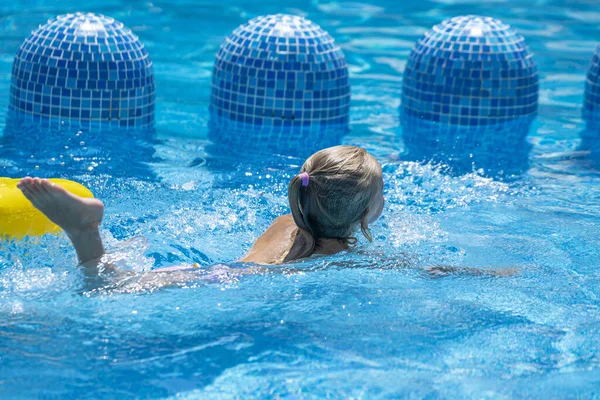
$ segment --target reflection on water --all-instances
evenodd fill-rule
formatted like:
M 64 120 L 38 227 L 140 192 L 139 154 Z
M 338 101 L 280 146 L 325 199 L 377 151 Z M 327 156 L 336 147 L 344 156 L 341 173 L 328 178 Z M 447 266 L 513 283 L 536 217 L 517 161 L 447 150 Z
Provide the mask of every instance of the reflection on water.
M 404 141 L 408 152 L 407 158 L 414 161 L 424 161 L 432 160 L 446 164 L 453 169 L 455 173 L 468 173 L 474 170 L 482 170 L 489 176 L 511 175 L 518 175 L 523 173 L 529 168 L 529 153 L 532 147 L 526 138 L 533 120 L 531 116 L 522 117 L 502 124 L 481 126 L 466 126 L 448 125 L 427 121 L 414 117 L 402 112 L 401 117 Z
M 283 178 L 286 186 L 291 177 L 298 173 L 305 160 L 316 151 L 341 144 L 344 136 L 348 131 L 348 126 L 327 124 L 317 127 L 288 126 L 284 127 L 258 126 L 231 121 L 211 113 L 208 136 L 212 142 L 204 148 L 206 156 L 194 160 L 189 166 L 196 169 L 200 168 L 210 173 L 213 188 L 233 188 L 241 185 L 258 184 L 260 179 L 278 175 L 285 171 Z
M 216 154 L 229 154 L 233 151 L 242 153 L 248 150 L 256 153 L 267 154 L 279 154 L 300 157 L 305 157 L 321 149 L 341 144 L 342 139 L 349 129 L 347 124 L 337 124 L 325 123 L 319 126 L 303 126 L 299 124 L 282 124 L 278 126 L 245 124 L 222 117 L 211 111 L 208 136 L 214 144 L 211 151 Z
M 153 146 L 156 142 L 153 128 L 127 129 L 97 124 L 86 123 L 84 127 L 79 122 L 40 117 L 9 110 L 3 134 L 0 138 L 0 159 L 6 167 L 0 174 L 11 176 L 43 176 L 41 177 L 83 175 L 92 173 L 117 177 L 135 176 L 140 179 L 155 180 L 154 172 L 147 165 L 156 160 Z

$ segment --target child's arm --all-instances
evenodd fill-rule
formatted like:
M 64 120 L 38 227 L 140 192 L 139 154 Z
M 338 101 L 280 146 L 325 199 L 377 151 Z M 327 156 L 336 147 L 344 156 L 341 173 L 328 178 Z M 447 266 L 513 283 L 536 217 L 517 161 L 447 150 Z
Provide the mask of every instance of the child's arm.
M 434 277 L 442 277 L 452 275 L 484 276 L 497 277 L 512 277 L 518 275 L 518 269 L 514 267 L 506 267 L 494 269 L 483 269 L 472 267 L 463 267 L 444 265 L 435 265 L 425 269 L 425 271 Z

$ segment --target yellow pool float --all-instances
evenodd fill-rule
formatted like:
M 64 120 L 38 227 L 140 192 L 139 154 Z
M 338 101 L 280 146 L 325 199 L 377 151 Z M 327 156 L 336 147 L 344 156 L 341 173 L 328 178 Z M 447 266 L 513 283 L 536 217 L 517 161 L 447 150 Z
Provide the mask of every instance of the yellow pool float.
M 4 178 L 0 177 L 0 237 L 20 239 L 26 236 L 40 236 L 49 233 L 62 230 L 36 209 L 17 187 L 18 182 L 22 179 Z M 62 187 L 68 191 L 81 197 L 89 198 L 93 198 L 93 194 L 85 187 L 79 183 L 63 179 L 48 179 L 52 182 Z

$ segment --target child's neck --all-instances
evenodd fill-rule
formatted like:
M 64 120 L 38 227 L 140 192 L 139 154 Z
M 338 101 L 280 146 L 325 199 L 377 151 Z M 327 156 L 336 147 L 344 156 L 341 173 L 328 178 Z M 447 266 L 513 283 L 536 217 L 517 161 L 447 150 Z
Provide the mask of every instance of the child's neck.
M 317 254 L 332 255 L 348 249 L 349 247 L 346 241 L 340 239 L 332 238 L 321 238 L 317 240 L 315 249 L 315 253 Z

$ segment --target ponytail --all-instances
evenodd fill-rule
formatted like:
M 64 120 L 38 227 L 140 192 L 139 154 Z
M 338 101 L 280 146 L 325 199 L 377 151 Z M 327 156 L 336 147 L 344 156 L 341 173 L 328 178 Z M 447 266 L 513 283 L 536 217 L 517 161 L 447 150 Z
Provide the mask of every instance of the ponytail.
M 312 256 L 315 252 L 316 242 L 314 232 L 308 219 L 308 211 L 306 207 L 306 193 L 310 187 L 302 185 L 302 177 L 298 175 L 292 179 L 288 188 L 288 197 L 293 219 L 298 229 L 293 245 L 289 252 L 285 257 L 284 262 L 291 261 Z
M 368 222 L 367 217 L 369 211 L 368 207 L 361 217 L 360 222 L 361 231 L 363 235 L 369 242 L 373 242 L 373 239 L 371 231 L 368 226 Z

